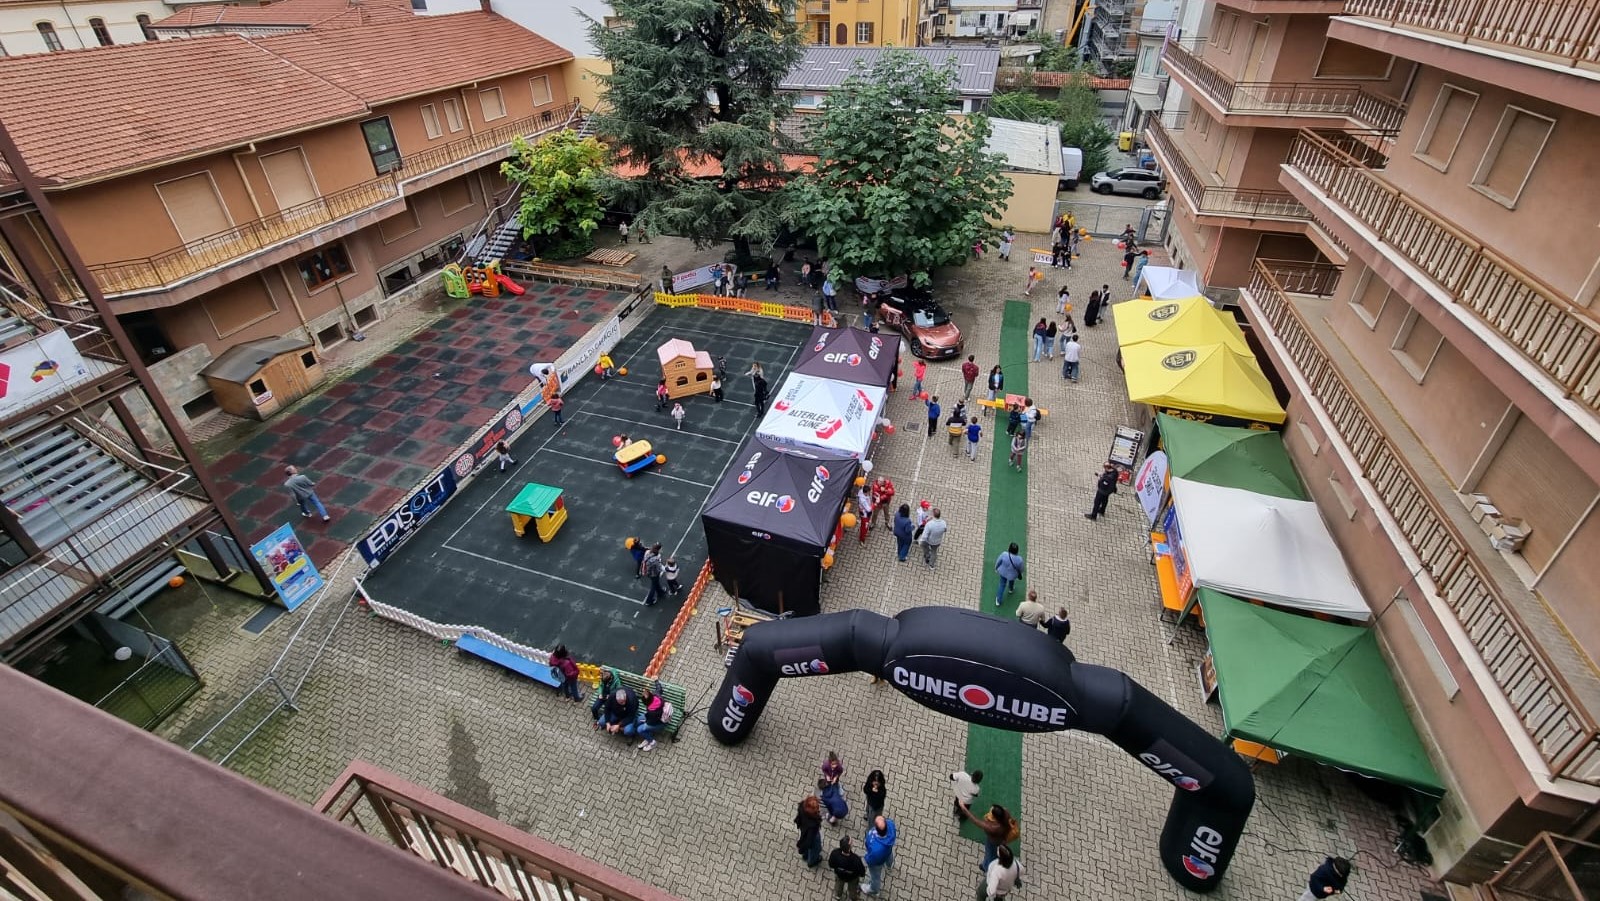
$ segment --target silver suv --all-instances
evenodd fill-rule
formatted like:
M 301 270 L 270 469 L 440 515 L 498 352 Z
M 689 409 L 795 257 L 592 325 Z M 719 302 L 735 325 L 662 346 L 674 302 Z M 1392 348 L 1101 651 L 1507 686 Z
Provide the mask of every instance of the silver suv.
M 1151 200 L 1158 198 L 1166 189 L 1165 179 L 1160 174 L 1139 168 L 1129 167 L 1094 174 L 1091 180 L 1092 189 L 1101 194 L 1111 194 L 1116 193 L 1138 195 Z

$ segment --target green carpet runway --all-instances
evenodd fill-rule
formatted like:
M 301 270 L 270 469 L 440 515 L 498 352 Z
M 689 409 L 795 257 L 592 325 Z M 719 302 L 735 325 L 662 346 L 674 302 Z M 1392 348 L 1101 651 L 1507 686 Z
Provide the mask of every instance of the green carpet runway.
M 1026 597 L 1027 571 L 999 608 L 993 605 L 999 577 L 993 566 L 995 559 L 1015 541 L 1025 562 L 1029 560 L 1027 541 L 1027 461 L 1020 473 L 1009 467 L 1010 437 L 1005 431 L 1006 412 L 997 410 L 990 431 L 992 462 L 989 483 L 983 585 L 978 604 L 981 610 L 1002 617 L 1015 617 L 1017 604 Z M 992 804 L 1000 804 L 1019 819 L 1023 817 L 1021 798 L 1022 762 L 1022 734 L 969 724 L 967 742 L 966 771 L 983 770 L 984 778 L 973 811 L 980 815 Z M 1032 321 L 1031 306 L 1026 302 L 1011 300 L 1004 307 L 998 360 L 1005 375 L 1005 393 L 1027 395 Z M 984 836 L 973 824 L 965 823 L 962 834 L 980 843 Z

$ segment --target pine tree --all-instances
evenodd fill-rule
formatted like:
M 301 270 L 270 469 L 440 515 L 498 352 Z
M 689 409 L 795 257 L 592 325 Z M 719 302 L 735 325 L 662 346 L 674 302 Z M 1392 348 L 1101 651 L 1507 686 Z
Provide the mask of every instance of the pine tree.
M 791 176 L 781 155 L 786 143 L 776 124 L 789 110 L 789 101 L 778 93 L 778 85 L 804 54 L 794 14 L 796 0 L 613 0 L 612 7 L 623 26 L 613 29 L 591 20 L 591 38 L 613 69 L 600 77 L 604 101 L 594 129 L 612 148 L 614 162 L 638 175 L 608 178 L 605 193 L 615 203 L 644 217 L 654 232 L 690 237 L 701 248 L 732 238 L 740 261 L 750 258 L 750 244 L 770 242 L 779 230 L 781 191 Z

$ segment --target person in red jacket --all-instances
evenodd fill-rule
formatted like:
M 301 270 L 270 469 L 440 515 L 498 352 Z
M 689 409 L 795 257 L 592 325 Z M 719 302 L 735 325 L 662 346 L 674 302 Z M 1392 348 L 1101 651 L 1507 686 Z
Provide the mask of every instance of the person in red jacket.
M 979 368 L 975 361 L 975 355 L 969 355 L 961 367 L 961 372 L 964 384 L 963 400 L 969 400 L 976 381 L 980 374 Z
M 894 484 L 884 476 L 880 476 L 873 482 L 871 492 L 873 507 L 869 518 L 874 526 L 881 519 L 892 518 L 893 514 L 892 502 L 896 492 Z

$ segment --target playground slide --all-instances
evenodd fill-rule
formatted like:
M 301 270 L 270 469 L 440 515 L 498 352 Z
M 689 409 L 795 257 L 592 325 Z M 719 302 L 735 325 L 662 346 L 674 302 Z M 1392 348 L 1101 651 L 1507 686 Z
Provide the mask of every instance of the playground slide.
M 508 277 L 502 274 L 496 274 L 495 277 L 500 286 L 506 291 L 514 295 L 521 295 L 525 294 L 525 289 L 520 285 Z

